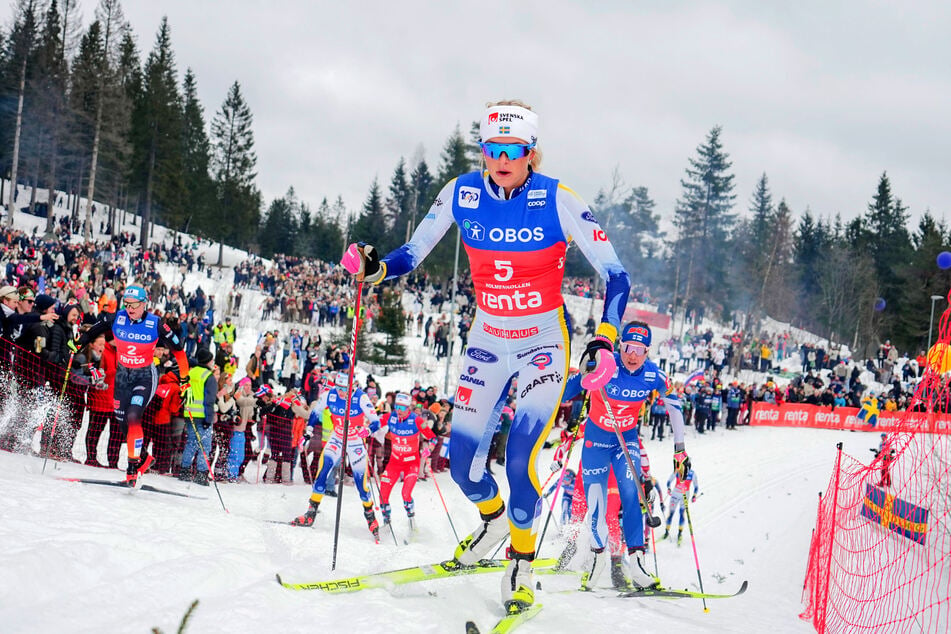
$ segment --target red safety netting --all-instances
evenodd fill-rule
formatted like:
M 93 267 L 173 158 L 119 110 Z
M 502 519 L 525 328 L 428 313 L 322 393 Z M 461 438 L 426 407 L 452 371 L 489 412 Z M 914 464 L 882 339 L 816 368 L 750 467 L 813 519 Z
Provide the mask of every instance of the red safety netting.
M 800 617 L 811 622 L 818 632 L 951 632 L 951 493 L 949 467 L 949 435 L 921 432 L 921 428 L 935 429 L 935 425 L 921 426 L 921 416 L 936 418 L 948 410 L 950 376 L 942 359 L 932 359 L 909 411 L 901 414 L 907 425 L 898 424 L 892 427 L 870 465 L 839 451 L 827 491 L 820 495 L 817 517 L 811 543 L 803 596 L 805 608 Z M 941 318 L 939 346 L 950 342 L 949 311 Z
M 5 339 L 0 339 L 0 450 L 46 456 L 54 460 L 75 462 L 125 471 L 128 460 L 125 428 L 116 421 L 113 390 L 115 373 L 111 347 L 107 345 L 101 359 L 94 361 L 88 349 L 77 353 L 67 375 L 67 368 L 47 361 L 38 353 L 19 347 Z M 303 420 L 267 415 L 242 422 L 236 406 L 231 412 L 216 414 L 210 431 L 211 447 L 207 454 L 216 480 L 244 478 L 252 482 L 288 482 L 290 467 L 298 467 Z M 195 435 L 183 409 L 177 375 L 159 369 L 157 390 L 142 417 L 143 451 L 155 457 L 150 473 L 178 475 L 182 468 L 182 457 L 188 436 Z M 185 468 L 190 471 L 207 470 L 205 455 L 200 450 Z M 320 446 L 307 457 L 311 469 L 316 466 Z M 311 471 L 302 468 L 295 476 L 310 481 Z M 229 469 L 229 454 L 233 462 Z

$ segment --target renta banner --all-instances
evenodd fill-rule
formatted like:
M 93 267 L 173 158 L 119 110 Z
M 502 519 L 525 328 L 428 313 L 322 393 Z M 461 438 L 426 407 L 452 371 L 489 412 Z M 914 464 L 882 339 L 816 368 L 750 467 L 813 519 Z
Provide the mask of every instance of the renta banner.
M 859 408 L 847 407 L 832 407 L 798 403 L 787 403 L 776 405 L 763 402 L 754 402 L 750 421 L 750 425 L 800 427 L 811 428 L 890 432 L 895 431 L 942 434 L 951 434 L 951 415 L 940 413 L 931 414 L 923 412 L 879 412 L 876 426 L 871 426 L 857 418 Z

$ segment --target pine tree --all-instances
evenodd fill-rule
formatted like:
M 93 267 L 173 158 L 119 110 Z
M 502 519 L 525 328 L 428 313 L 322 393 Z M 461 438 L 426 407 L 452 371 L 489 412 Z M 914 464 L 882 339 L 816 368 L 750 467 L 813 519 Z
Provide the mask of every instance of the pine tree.
M 897 266 L 908 262 L 912 249 L 907 227 L 908 216 L 907 209 L 899 199 L 893 197 L 889 180 L 886 173 L 882 173 L 875 196 L 869 204 L 865 220 L 866 233 L 864 241 L 874 264 L 878 285 L 887 305 L 897 306 L 902 293 L 901 281 L 897 272 Z M 885 316 L 889 325 L 894 311 L 888 311 Z
M 299 202 L 292 186 L 283 197 L 274 200 L 269 207 L 258 235 L 258 243 L 262 255 L 269 258 L 278 253 L 293 254 L 290 248 L 293 244 L 295 235 L 299 232 L 299 223 L 298 216 Z
M 424 158 L 420 157 L 410 177 L 411 195 L 411 217 L 408 232 L 411 236 L 419 222 L 428 211 L 433 201 L 429 194 L 433 186 L 434 179 Z M 405 236 L 407 242 L 409 236 Z
M 433 186 L 436 190 L 430 192 L 429 200 L 434 199 L 442 187 L 450 180 L 458 176 L 472 171 L 474 167 L 469 154 L 469 145 L 461 133 L 458 124 L 453 133 L 446 141 L 441 156 L 441 163 L 437 178 Z
M 115 106 L 114 117 L 108 128 L 111 132 L 110 136 L 116 149 L 113 169 L 115 176 L 116 190 L 115 195 L 116 205 L 128 211 L 130 199 L 129 192 L 132 177 L 131 173 L 134 139 L 132 124 L 136 104 L 140 101 L 143 83 L 139 52 L 134 38 L 129 28 L 125 30 L 119 44 L 119 50 L 115 81 L 115 94 L 113 102 Z M 115 216 L 110 218 L 110 228 L 115 226 Z
M 5 92 L 0 97 L 0 103 L 5 104 L 3 120 L 0 120 L 0 131 L 7 131 L 10 135 L 10 144 L 6 143 L 7 139 L 3 139 L 3 147 L 12 147 L 12 152 L 9 156 L 11 183 L 9 194 L 7 224 L 13 224 L 20 158 L 20 148 L 23 120 L 23 113 L 27 74 L 37 29 L 35 0 L 18 0 L 15 10 L 14 24 L 8 42 L 5 63 L 0 84 Z
M 140 243 L 144 246 L 149 245 L 153 206 L 168 225 L 177 226 L 184 220 L 184 180 L 182 144 L 183 115 L 176 77 L 174 54 L 171 47 L 171 33 L 167 18 L 162 18 L 153 49 L 146 60 L 143 73 L 143 89 L 133 117 L 135 152 L 133 159 L 133 174 L 139 176 L 135 185 L 145 199 L 140 201 L 142 221 Z
M 380 314 L 375 322 L 377 331 L 385 336 L 383 343 L 374 342 L 372 351 L 370 355 L 370 361 L 383 366 L 399 365 L 405 363 L 405 348 L 400 340 L 405 334 L 405 317 L 403 312 L 400 292 L 394 288 L 383 288 L 380 297 Z
M 216 220 L 214 213 L 215 206 L 214 189 L 209 170 L 210 164 L 210 143 L 205 129 L 204 110 L 198 98 L 196 80 L 190 67 L 186 72 L 183 84 L 183 147 L 185 188 L 189 211 L 184 230 L 194 221 L 195 228 L 203 234 L 211 230 Z
M 391 218 L 392 229 L 388 234 L 388 241 L 380 247 L 385 251 L 388 251 L 401 245 L 408 240 L 409 227 L 411 223 L 414 204 L 414 193 L 406 172 L 406 162 L 402 156 L 392 176 L 389 188 L 389 195 L 386 201 L 387 214 Z
M 791 211 L 783 198 L 769 218 L 768 233 L 762 243 L 765 260 L 761 265 L 758 275 L 752 279 L 761 280 L 757 304 L 764 309 L 766 313 L 780 319 L 790 319 L 791 309 L 795 300 L 788 268 L 792 260 L 793 242 L 792 217 Z
M 811 308 L 818 299 L 818 291 L 817 282 L 820 272 L 823 268 L 824 257 L 830 246 L 830 241 L 821 224 L 816 221 L 811 211 L 807 208 L 800 219 L 793 238 L 793 257 L 795 273 L 794 284 L 799 289 L 800 299 L 799 304 L 804 308 L 798 316 L 803 323 L 811 323 L 813 319 Z
M 102 24 L 95 19 L 81 38 L 77 55 L 73 60 L 69 96 L 70 124 L 70 151 L 66 166 L 80 186 L 89 167 L 91 154 L 96 138 L 96 121 L 99 105 L 103 102 L 101 76 L 106 70 L 108 63 L 102 32 Z M 46 230 L 51 231 L 53 226 L 48 222 Z
M 212 142 L 214 148 L 212 166 L 215 177 L 217 195 L 218 217 L 211 230 L 211 235 L 220 242 L 218 263 L 220 267 L 223 255 L 223 245 L 226 241 L 237 246 L 246 245 L 256 233 L 260 215 L 260 195 L 254 183 L 256 176 L 256 155 L 254 151 L 254 138 L 252 129 L 253 117 L 236 80 L 231 87 L 221 108 L 217 113 L 212 123 Z
M 62 21 L 56 0 L 52 0 L 48 7 L 36 51 L 34 72 L 30 82 L 29 92 L 32 98 L 31 124 L 25 128 L 27 134 L 34 138 L 38 144 L 36 157 L 39 170 L 48 189 L 48 199 L 47 218 L 48 226 L 52 225 L 57 175 L 62 143 L 65 131 L 68 71 L 62 39 Z
M 757 182 L 750 203 L 750 218 L 740 220 L 735 228 L 734 241 L 739 252 L 740 266 L 731 271 L 731 280 L 741 296 L 737 305 L 751 314 L 759 313 L 762 307 L 768 264 L 772 250 L 771 230 L 773 225 L 775 211 L 767 177 L 765 172 Z
M 935 254 L 951 249 L 951 237 L 947 226 L 936 221 L 930 211 L 926 211 L 919 221 L 917 229 L 911 237 L 913 248 L 907 263 L 901 263 L 897 268 L 901 290 L 900 299 L 890 309 L 895 313 L 892 342 L 913 352 L 926 350 L 929 344 L 928 338 L 931 304 L 930 296 L 946 296 L 951 283 L 951 272 L 938 269 L 935 265 Z M 939 325 L 937 315 L 933 326 Z M 886 301 L 886 312 L 890 308 Z
M 385 246 L 381 246 L 389 243 L 387 235 L 390 231 L 382 196 L 378 181 L 375 177 L 364 203 L 361 213 L 351 228 L 352 240 L 368 243 L 380 249 L 382 254 L 386 252 Z
M 86 220 L 84 234 L 86 240 L 91 239 L 93 226 L 92 208 L 97 192 L 96 187 L 101 152 L 105 149 L 104 132 L 104 120 L 111 119 L 110 115 L 122 104 L 112 104 L 112 100 L 121 94 L 114 80 L 114 70 L 118 57 L 119 50 L 117 44 L 127 28 L 126 22 L 118 0 L 101 0 L 96 12 L 97 20 L 103 28 L 103 56 L 98 61 L 99 65 L 94 96 L 95 112 L 93 127 L 93 137 L 90 152 L 88 187 L 86 194 Z M 53 226 L 51 217 L 48 226 Z M 111 108 L 109 114 L 104 113 Z
M 703 303 L 724 304 L 730 290 L 724 287 L 728 278 L 726 264 L 730 259 L 732 245 L 729 239 L 735 222 L 735 216 L 732 212 L 735 196 L 733 192 L 733 175 L 728 172 L 732 165 L 720 141 L 721 128 L 717 125 L 709 133 L 704 143 L 697 148 L 697 157 L 689 159 L 685 178 L 681 180 L 682 193 L 675 210 L 674 224 L 678 233 L 674 248 L 675 262 L 675 299 L 682 293 L 684 309 L 688 310 Z

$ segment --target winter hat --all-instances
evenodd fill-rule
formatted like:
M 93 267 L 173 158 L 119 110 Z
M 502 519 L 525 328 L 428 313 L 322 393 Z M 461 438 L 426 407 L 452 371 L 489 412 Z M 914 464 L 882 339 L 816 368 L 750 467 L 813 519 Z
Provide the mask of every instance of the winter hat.
M 539 117 L 536 113 L 523 107 L 514 105 L 494 105 L 487 108 L 484 112 L 480 122 L 480 137 L 482 141 L 497 137 L 514 137 L 522 139 L 531 144 L 537 141 Z
M 19 300 L 19 296 L 17 288 L 9 285 L 4 286 L 0 287 L 0 299 L 14 298 Z
M 622 330 L 621 337 L 621 342 L 631 342 L 640 343 L 648 347 L 651 345 L 651 330 L 647 325 L 634 322 L 626 324 Z
M 273 394 L 273 390 L 269 384 L 262 384 L 254 394 L 254 396 L 259 398 L 267 395 L 269 396 Z
M 35 311 L 41 314 L 45 312 L 50 307 L 56 305 L 56 300 L 49 295 L 44 294 L 36 295 L 34 306 Z
M 139 286 L 131 285 L 126 288 L 123 294 L 123 301 L 129 300 L 133 301 L 146 302 L 149 300 L 145 289 Z
M 214 356 L 207 348 L 200 348 L 196 355 L 196 360 L 200 366 L 204 366 L 213 360 Z
M 74 304 L 67 304 L 60 307 L 59 313 L 63 318 L 68 317 L 71 310 L 75 309 L 78 311 L 80 319 L 81 320 L 83 313 L 82 309 L 79 304 L 72 303 Z

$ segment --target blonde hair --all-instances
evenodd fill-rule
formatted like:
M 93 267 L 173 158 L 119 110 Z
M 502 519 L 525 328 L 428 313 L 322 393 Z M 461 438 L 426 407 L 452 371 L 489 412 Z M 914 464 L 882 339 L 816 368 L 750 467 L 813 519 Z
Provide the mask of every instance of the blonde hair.
M 531 106 L 519 99 L 507 99 L 494 102 L 487 102 L 485 107 L 490 108 L 494 106 L 518 106 L 534 112 Z M 538 171 L 543 157 L 542 152 L 536 142 L 536 146 L 532 151 L 532 155 L 529 160 L 529 164 L 533 171 Z

